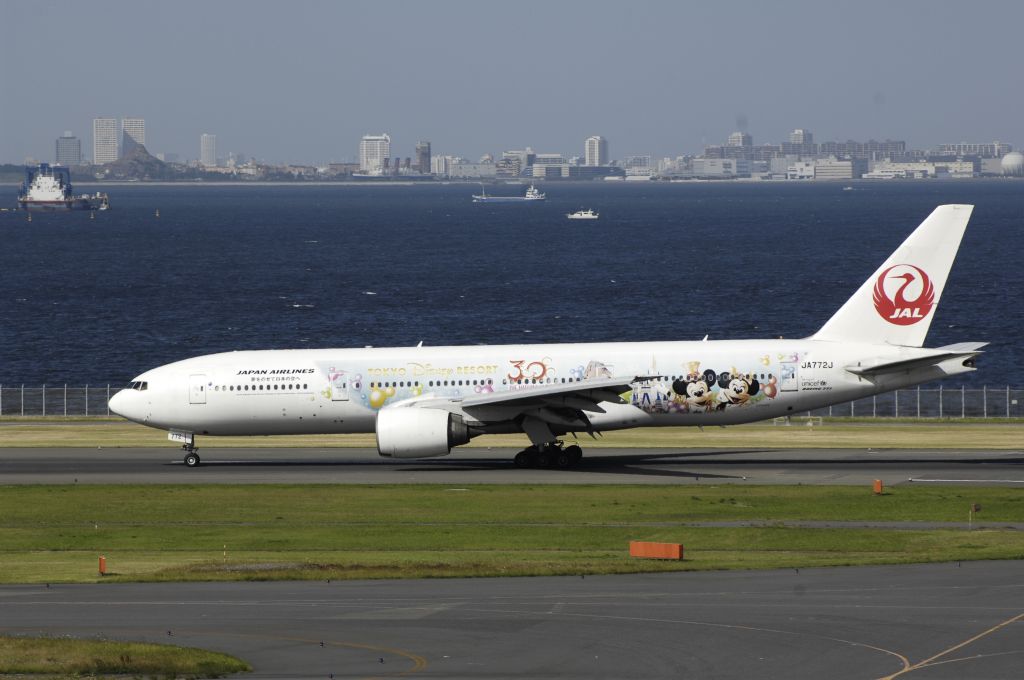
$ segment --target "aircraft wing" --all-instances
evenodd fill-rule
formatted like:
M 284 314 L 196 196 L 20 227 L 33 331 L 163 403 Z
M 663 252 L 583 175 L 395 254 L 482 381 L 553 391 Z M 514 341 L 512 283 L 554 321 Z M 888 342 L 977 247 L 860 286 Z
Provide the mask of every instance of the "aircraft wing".
M 470 410 L 485 408 L 491 406 L 528 406 L 573 404 L 583 409 L 600 412 L 605 412 L 597 405 L 604 400 L 616 403 L 627 403 L 618 395 L 632 389 L 631 384 L 637 379 L 633 377 L 622 377 L 618 378 L 599 378 L 562 384 L 538 386 L 528 385 L 519 390 L 483 394 L 465 398 L 462 403 L 463 409 Z
M 461 412 L 475 420 L 484 423 L 492 423 L 520 419 L 535 419 L 550 424 L 590 431 L 590 422 L 585 412 L 606 413 L 605 409 L 600 406 L 601 401 L 619 404 L 628 403 L 619 395 L 630 390 L 637 377 L 627 377 L 587 379 L 564 384 L 542 385 L 525 385 L 520 389 L 474 395 L 460 399 L 456 398 L 430 397 L 417 399 L 412 406 L 424 408 L 437 408 Z
M 845 370 L 856 375 L 869 377 L 911 370 L 939 364 L 944 361 L 958 357 L 969 358 L 975 356 L 980 353 L 980 349 L 989 343 L 960 343 L 928 350 L 926 354 L 904 359 L 894 360 L 890 358 L 862 361 L 855 365 L 846 366 Z

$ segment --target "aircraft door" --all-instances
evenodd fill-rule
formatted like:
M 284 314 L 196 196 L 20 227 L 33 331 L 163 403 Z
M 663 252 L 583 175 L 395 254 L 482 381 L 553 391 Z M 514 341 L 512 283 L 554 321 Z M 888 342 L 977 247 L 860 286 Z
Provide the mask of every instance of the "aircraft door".
M 779 388 L 781 392 L 791 392 L 798 391 L 799 387 L 799 356 L 793 355 L 780 362 Z
M 189 376 L 189 404 L 206 404 L 206 395 L 207 377 L 204 375 L 198 374 Z
M 332 401 L 349 401 L 349 391 L 350 383 L 353 379 L 352 375 L 344 371 L 338 371 L 332 368 L 329 374 L 330 385 L 329 385 Z M 350 387 L 357 387 L 354 384 Z

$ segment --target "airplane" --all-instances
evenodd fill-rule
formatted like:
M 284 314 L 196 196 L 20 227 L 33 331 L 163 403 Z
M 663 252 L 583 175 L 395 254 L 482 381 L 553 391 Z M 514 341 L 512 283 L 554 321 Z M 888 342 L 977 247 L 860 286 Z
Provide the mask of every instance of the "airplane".
M 513 457 L 516 467 L 571 467 L 582 459 L 581 446 L 564 442 L 566 436 L 650 426 L 724 426 L 787 416 L 972 371 L 984 342 L 964 342 L 931 349 L 922 346 L 974 206 L 944 205 L 937 207 L 816 333 L 804 339 L 765 339 L 549 344 L 276 350 L 227 352 L 190 358 L 146 371 L 109 399 L 110 410 L 131 421 L 168 431 L 168 438 L 183 445 L 185 466 L 198 466 L 197 436 L 375 433 L 379 455 L 395 459 L 441 457 L 480 434 L 523 433 L 531 443 Z

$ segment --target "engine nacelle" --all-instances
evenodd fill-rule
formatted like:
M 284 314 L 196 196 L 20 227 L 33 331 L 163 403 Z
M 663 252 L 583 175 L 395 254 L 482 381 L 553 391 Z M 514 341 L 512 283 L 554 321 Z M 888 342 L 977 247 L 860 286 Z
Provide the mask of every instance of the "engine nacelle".
M 467 443 L 470 439 L 468 428 L 460 416 L 436 408 L 400 407 L 382 408 L 378 413 L 376 421 L 376 435 L 378 451 L 381 456 L 399 458 L 421 458 L 441 456 L 449 454 L 452 447 Z

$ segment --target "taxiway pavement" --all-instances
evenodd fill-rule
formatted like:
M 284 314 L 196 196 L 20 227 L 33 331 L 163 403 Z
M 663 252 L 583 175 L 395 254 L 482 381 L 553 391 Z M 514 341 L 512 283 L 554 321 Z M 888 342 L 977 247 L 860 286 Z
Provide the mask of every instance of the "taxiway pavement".
M 65 635 L 162 642 L 224 651 L 249 661 L 257 678 L 425 677 L 438 678 L 831 678 L 836 680 L 880 678 L 1019 678 L 1024 652 L 1024 570 L 1019 562 L 974 563 L 742 572 L 681 573 L 620 576 L 443 580 L 256 583 L 193 583 L 0 586 L 0 629 L 4 634 Z

